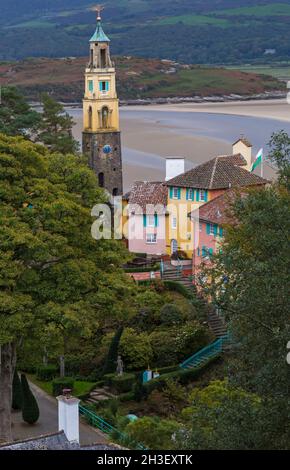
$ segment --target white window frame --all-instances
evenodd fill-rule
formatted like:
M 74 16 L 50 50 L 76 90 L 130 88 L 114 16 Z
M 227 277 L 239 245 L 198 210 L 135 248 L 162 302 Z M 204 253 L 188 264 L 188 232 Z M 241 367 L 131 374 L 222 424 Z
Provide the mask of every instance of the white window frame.
M 155 216 L 153 215 L 147 215 L 147 227 L 152 228 L 156 227 L 155 226 Z M 153 219 L 153 223 L 152 221 Z
M 210 235 L 214 236 L 215 234 L 215 225 L 211 223 L 210 224 Z
M 179 195 L 179 188 L 177 187 L 173 187 L 173 199 L 178 199 Z
M 176 230 L 177 228 L 177 217 L 173 216 L 172 217 L 171 222 L 171 226 L 173 230 Z
M 188 200 L 193 200 L 194 190 L 191 188 L 189 188 L 188 191 Z
M 155 233 L 148 233 L 150 234 L 146 234 L 146 243 L 149 244 L 156 244 L 157 242 L 157 234 Z
M 206 191 L 201 189 L 200 192 L 200 200 L 201 202 L 205 202 L 206 198 Z

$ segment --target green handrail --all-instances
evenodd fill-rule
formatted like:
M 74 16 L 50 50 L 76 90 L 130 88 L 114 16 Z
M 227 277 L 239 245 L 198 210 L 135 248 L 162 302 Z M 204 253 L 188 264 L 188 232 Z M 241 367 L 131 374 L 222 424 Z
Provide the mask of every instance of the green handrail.
M 123 442 L 127 442 L 131 443 L 134 448 L 138 450 L 148 450 L 144 445 L 133 440 L 126 434 L 122 432 L 115 428 L 93 412 L 81 405 L 79 405 L 79 411 L 80 415 L 86 418 L 91 425 L 97 428 L 106 434 L 110 434 L 111 432 L 115 432 L 119 439 Z

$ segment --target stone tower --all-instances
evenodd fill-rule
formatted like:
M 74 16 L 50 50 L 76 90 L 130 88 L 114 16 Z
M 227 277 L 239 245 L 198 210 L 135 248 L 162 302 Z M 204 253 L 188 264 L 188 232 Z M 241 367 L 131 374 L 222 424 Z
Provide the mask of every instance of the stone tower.
M 95 172 L 98 178 L 99 186 L 107 190 L 112 196 L 123 195 L 121 143 L 119 124 L 119 102 L 116 91 L 116 74 L 115 69 L 110 57 L 110 40 L 106 35 L 102 29 L 100 12 L 102 8 L 97 8 L 97 27 L 95 32 L 90 41 L 90 58 L 85 73 L 85 94 L 83 102 L 83 153 L 87 155 L 89 159 L 89 165 Z

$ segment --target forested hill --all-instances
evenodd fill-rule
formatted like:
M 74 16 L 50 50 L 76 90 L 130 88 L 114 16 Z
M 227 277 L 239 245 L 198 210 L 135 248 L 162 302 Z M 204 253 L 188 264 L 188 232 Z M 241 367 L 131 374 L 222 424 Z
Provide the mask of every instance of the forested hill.
M 104 27 L 112 40 L 112 50 L 115 55 L 129 55 L 172 59 L 185 63 L 232 63 L 265 62 L 290 60 L 290 7 L 289 0 L 120 0 L 109 0 L 104 2 L 106 8 L 103 14 Z M 28 57 L 50 57 L 83 56 L 87 55 L 88 41 L 95 25 L 95 14 L 90 11 L 93 2 L 86 0 L 15 0 L 11 2 L 0 0 L 0 60 L 10 60 Z

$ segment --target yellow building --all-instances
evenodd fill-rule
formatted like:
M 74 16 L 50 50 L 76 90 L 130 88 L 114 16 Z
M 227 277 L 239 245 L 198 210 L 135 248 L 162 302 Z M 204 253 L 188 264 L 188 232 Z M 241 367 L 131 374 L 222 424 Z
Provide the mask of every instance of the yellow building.
M 89 163 L 90 167 L 94 170 L 98 178 L 99 186 L 105 188 L 111 194 L 115 196 L 123 194 L 121 144 L 119 124 L 119 103 L 116 90 L 116 72 L 110 56 L 110 40 L 104 32 L 101 23 L 100 8 L 98 8 L 97 25 L 96 30 L 90 41 L 90 53 L 89 62 L 85 71 L 85 93 L 83 103 L 83 153 L 88 155 Z
M 189 214 L 204 204 L 214 199 L 222 194 L 228 189 L 238 187 L 246 187 L 264 185 L 266 180 L 250 172 L 252 156 L 252 145 L 245 139 L 241 137 L 233 146 L 233 155 L 215 157 L 215 158 L 166 182 L 168 189 L 168 206 L 166 226 L 166 251 L 169 256 L 178 251 L 182 251 L 186 253 L 187 257 L 191 259 L 195 248 L 198 244 L 198 237 L 199 227 L 193 223 Z

